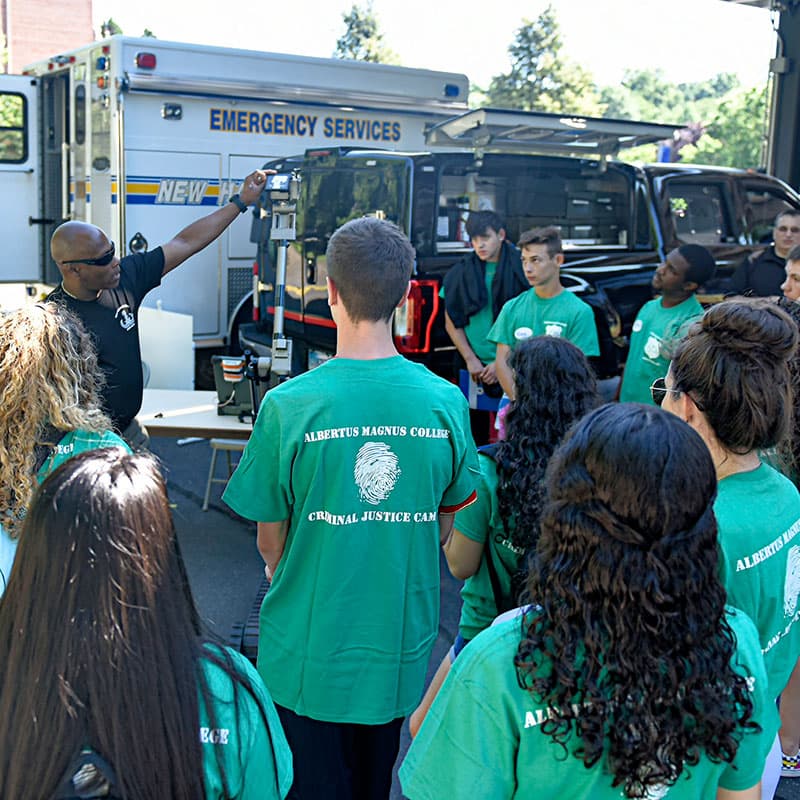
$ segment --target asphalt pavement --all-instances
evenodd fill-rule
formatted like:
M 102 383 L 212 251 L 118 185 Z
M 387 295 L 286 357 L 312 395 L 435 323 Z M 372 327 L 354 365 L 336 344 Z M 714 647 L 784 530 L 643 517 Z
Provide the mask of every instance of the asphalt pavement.
M 158 437 L 151 440 L 151 451 L 161 459 L 167 482 L 177 532 L 195 599 L 202 618 L 210 630 L 225 641 L 229 640 L 236 627 L 246 622 L 263 582 L 263 563 L 256 548 L 255 524 L 238 517 L 220 499 L 222 484 L 213 484 L 208 512 L 201 511 L 211 454 L 207 440 L 186 440 Z M 459 583 L 450 575 L 442 557 L 441 564 L 442 580 L 439 634 L 429 667 L 429 680 L 456 635 L 460 608 Z M 775 800 L 800 800 L 800 779 L 784 780 L 779 785 Z M 407 722 L 402 729 L 399 765 L 410 743 Z M 395 774 L 390 800 L 398 800 L 403 797 Z M 225 458 L 217 458 L 217 477 L 225 477 Z

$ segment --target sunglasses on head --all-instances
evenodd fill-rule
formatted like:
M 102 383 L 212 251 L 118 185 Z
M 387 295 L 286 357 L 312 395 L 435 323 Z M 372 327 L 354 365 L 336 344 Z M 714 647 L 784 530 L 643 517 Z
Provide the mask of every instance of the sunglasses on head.
M 112 240 L 109 250 L 97 258 L 84 258 L 64 261 L 63 264 L 77 264 L 79 263 L 96 266 L 106 266 L 111 263 L 115 255 L 115 245 Z
M 650 391 L 653 401 L 657 406 L 661 406 L 668 392 L 671 393 L 680 394 L 681 390 L 667 388 L 664 377 L 660 377 L 655 380 L 650 387 Z

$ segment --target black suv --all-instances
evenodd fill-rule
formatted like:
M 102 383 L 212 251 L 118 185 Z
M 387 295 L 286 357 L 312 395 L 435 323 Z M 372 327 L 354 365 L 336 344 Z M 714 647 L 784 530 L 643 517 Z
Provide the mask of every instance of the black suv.
M 710 303 L 724 293 L 732 270 L 747 254 L 769 242 L 775 215 L 784 208 L 800 208 L 800 198 L 791 188 L 772 177 L 742 170 L 663 164 L 636 166 L 607 158 L 620 146 L 665 138 L 671 127 L 484 110 L 469 112 L 432 130 L 431 144 L 444 149 L 421 153 L 355 149 L 318 150 L 264 165 L 279 172 L 297 171 L 301 179 L 296 238 L 287 255 L 285 332 L 294 342 L 293 371 L 309 368 L 335 351 L 335 329 L 327 309 L 325 252 L 330 235 L 347 220 L 368 214 L 391 220 L 407 232 L 416 249 L 417 261 L 410 301 L 395 320 L 396 341 L 401 352 L 447 375 L 453 362 L 453 347 L 444 330 L 439 288 L 444 273 L 470 249 L 464 226 L 469 210 L 491 208 L 504 217 L 511 242 L 528 228 L 554 224 L 560 227 L 565 250 L 564 284 L 593 306 L 601 344 L 600 377 L 616 375 L 624 358 L 627 336 L 638 309 L 652 297 L 650 283 L 654 269 L 671 249 L 686 242 L 708 246 L 718 263 L 717 278 L 704 290 Z M 240 327 L 239 338 L 243 346 L 262 352 L 270 347 L 274 306 L 275 246 L 268 238 L 269 204 L 266 199 L 253 227 L 253 240 L 259 244 L 258 322 Z M 566 156 L 541 154 L 549 151 L 566 152 Z

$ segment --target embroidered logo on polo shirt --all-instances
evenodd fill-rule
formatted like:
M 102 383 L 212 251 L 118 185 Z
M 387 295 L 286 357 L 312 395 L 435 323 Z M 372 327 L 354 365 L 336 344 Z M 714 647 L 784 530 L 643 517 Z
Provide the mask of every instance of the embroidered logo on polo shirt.
M 364 444 L 357 452 L 354 470 L 354 480 L 359 489 L 360 499 L 372 505 L 377 505 L 388 498 L 394 488 L 401 473 L 396 455 L 386 443 L 370 441 Z
M 127 331 L 133 328 L 135 324 L 135 318 L 128 304 L 123 304 L 116 309 L 115 318 L 119 320 L 119 323 L 122 328 Z
M 545 322 L 545 335 L 553 337 L 561 337 L 563 334 L 566 327 L 565 323 L 559 322 Z

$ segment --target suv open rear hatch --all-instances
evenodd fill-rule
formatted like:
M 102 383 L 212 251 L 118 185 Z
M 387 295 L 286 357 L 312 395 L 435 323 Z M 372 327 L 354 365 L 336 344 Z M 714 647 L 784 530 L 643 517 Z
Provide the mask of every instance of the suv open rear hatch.
M 483 152 L 493 152 L 553 154 L 585 157 L 596 156 L 606 159 L 614 156 L 622 149 L 674 138 L 675 126 L 661 124 L 545 113 L 494 109 L 476 109 L 459 115 L 432 126 L 426 131 L 426 143 L 431 146 L 474 149 L 478 156 Z

